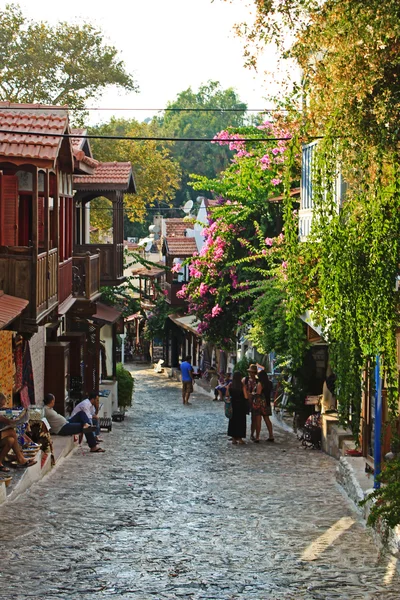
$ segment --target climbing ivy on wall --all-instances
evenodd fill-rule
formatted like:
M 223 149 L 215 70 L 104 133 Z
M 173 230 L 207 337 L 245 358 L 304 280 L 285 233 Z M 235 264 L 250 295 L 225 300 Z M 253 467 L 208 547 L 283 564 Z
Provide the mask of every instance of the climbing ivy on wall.
M 364 148 L 360 145 L 356 153 L 344 142 L 328 136 L 319 143 L 314 155 L 312 179 L 314 212 L 311 233 L 306 242 L 299 242 L 289 200 L 285 212 L 285 234 L 287 243 L 288 313 L 293 318 L 308 309 L 312 311 L 313 319 L 322 329 L 329 344 L 331 365 L 336 374 L 340 417 L 358 436 L 362 394 L 362 371 L 380 354 L 383 360 L 383 375 L 386 379 L 389 403 L 393 417 L 397 417 L 397 379 L 396 330 L 398 323 L 398 293 L 395 288 L 400 258 L 400 173 L 397 152 L 375 148 Z M 348 181 L 347 192 L 339 207 L 336 192 L 336 179 L 340 171 Z

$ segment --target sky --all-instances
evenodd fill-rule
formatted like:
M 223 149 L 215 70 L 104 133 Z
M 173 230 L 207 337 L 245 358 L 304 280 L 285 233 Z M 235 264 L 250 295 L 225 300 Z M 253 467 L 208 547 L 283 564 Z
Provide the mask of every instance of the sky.
M 276 69 L 276 58 L 273 48 L 268 48 L 260 60 L 259 73 L 244 68 L 243 49 L 244 42 L 234 35 L 233 27 L 236 23 L 251 20 L 252 0 L 168 0 L 117 0 L 106 2 L 102 0 L 69 0 L 65 2 L 50 0 L 14 0 L 21 8 L 26 16 L 35 20 L 79 22 L 83 20 L 101 28 L 108 42 L 117 47 L 128 71 L 133 73 L 140 89 L 139 93 L 127 93 L 112 89 L 107 90 L 95 106 L 107 108 L 163 108 L 181 92 L 190 86 L 194 90 L 209 80 L 220 81 L 223 88 L 233 87 L 249 108 L 259 109 L 272 106 L 265 98 L 268 93 L 277 91 L 279 87 L 263 75 L 265 70 L 272 71 Z M 91 123 L 107 120 L 114 114 L 142 119 L 157 114 L 150 111 L 123 113 L 114 111 L 91 114 Z M 9 0 L 0 0 L 0 5 L 3 9 Z

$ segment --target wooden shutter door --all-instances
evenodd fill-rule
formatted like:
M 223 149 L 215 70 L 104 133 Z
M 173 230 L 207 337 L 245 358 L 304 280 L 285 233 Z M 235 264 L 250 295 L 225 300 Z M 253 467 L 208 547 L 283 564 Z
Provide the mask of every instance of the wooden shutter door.
M 0 245 L 9 246 L 14 246 L 18 245 L 18 180 L 16 176 L 12 175 L 6 175 L 0 174 Z

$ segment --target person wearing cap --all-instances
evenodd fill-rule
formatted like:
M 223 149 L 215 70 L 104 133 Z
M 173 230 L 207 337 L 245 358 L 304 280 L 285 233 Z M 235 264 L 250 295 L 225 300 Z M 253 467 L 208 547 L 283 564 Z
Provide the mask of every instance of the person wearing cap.
M 254 400 L 258 383 L 257 378 L 258 369 L 256 364 L 251 364 L 247 370 L 248 374 L 242 381 L 244 385 L 247 392 L 247 396 L 249 404 L 249 409 L 251 412 L 251 434 L 250 439 L 258 444 L 259 440 L 259 436 L 261 427 L 261 418 L 258 420 L 260 421 L 259 425 L 258 436 L 256 429 L 256 417 L 255 410 L 253 407 L 253 400 Z

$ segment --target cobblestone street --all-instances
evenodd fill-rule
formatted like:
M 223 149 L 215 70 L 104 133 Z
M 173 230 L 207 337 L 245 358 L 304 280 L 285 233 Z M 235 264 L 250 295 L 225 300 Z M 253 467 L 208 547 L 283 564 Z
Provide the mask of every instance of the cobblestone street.
M 111 599 L 136 600 L 189 598 L 195 600 L 334 600 L 400 599 L 400 582 L 388 557 L 380 556 L 369 533 L 335 482 L 336 461 L 321 453 L 302 449 L 293 435 L 275 428 L 276 445 L 265 443 L 266 429 L 262 430 L 263 441 L 259 445 L 233 446 L 226 438 L 227 419 L 223 416 L 223 405 L 197 393 L 192 398 L 193 405 L 185 407 L 181 404 L 180 385 L 143 368 L 135 370 L 136 386 L 134 405 L 124 423 L 114 423 L 112 433 L 103 435 L 106 454 L 90 455 L 85 447 L 64 462 L 53 474 L 12 503 L 1 505 L 0 600 L 53 599 L 78 598 L 82 600 Z

